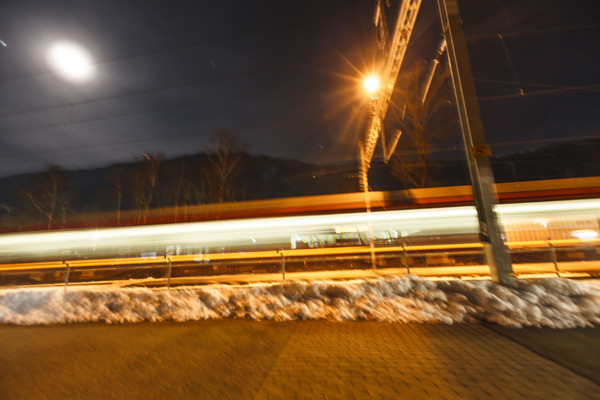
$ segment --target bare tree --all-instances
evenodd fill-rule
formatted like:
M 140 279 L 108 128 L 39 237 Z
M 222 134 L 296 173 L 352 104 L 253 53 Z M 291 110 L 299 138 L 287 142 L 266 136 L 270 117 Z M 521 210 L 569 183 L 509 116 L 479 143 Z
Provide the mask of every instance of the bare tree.
M 25 212 L 30 214 L 35 219 L 41 218 L 49 231 L 52 227 L 58 217 L 63 227 L 66 223 L 66 219 L 68 207 L 72 196 L 69 190 L 69 184 L 67 175 L 61 167 L 55 166 L 51 166 L 45 172 L 35 175 L 30 181 L 28 187 L 18 190 L 18 197 L 20 197 L 22 206 Z
M 180 160 L 179 165 L 178 177 L 174 193 L 174 205 L 175 209 L 174 216 L 176 222 L 178 219 L 179 207 L 183 206 L 184 221 L 187 221 L 187 209 L 192 199 L 193 183 L 191 176 L 190 160 L 188 156 L 184 155 Z
M 234 179 L 239 171 L 239 163 L 242 155 L 247 147 L 245 143 L 235 136 L 228 130 L 217 130 L 211 134 L 210 141 L 210 147 L 207 151 L 210 165 L 206 172 L 207 182 L 209 183 L 210 191 L 214 198 L 220 203 L 234 199 L 235 185 Z
M 135 209 L 137 212 L 137 222 L 146 223 L 148 213 L 154 197 L 159 174 L 159 169 L 164 157 L 163 154 L 151 154 L 137 159 L 137 167 L 134 172 L 134 181 L 132 187 L 132 191 Z
M 427 171 L 427 158 L 433 147 L 443 142 L 455 131 L 456 123 L 452 105 L 453 101 L 453 92 L 446 63 L 441 63 L 430 85 L 428 95 L 423 103 L 420 97 L 426 73 L 426 65 L 422 62 L 414 64 L 399 76 L 399 86 L 394 93 L 391 123 L 401 126 L 402 134 L 397 149 L 391 163 L 392 173 L 406 184 L 415 187 L 424 187 L 429 183 L 433 183 Z
M 116 165 L 111 168 L 109 179 L 113 186 L 116 205 L 117 225 L 120 225 L 122 204 L 123 204 L 123 167 L 120 165 Z

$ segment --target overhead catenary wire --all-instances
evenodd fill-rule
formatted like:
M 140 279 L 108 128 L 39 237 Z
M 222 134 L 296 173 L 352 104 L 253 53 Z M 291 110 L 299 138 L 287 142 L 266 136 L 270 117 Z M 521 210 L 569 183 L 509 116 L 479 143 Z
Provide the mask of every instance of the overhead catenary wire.
M 112 147 L 121 147 L 129 145 L 136 145 L 137 148 L 142 148 L 149 143 L 166 142 L 165 138 L 156 138 L 152 139 L 135 139 L 124 141 L 88 145 L 84 145 L 54 148 L 35 151 L 15 152 L 0 156 L 0 158 L 13 158 L 31 155 L 65 152 L 75 150 L 81 150 L 102 148 L 109 149 Z M 286 123 L 271 122 L 269 125 L 261 124 L 250 126 L 246 125 L 239 130 L 250 131 L 261 129 L 265 129 L 288 128 L 318 122 L 321 120 L 310 120 L 305 118 L 301 118 L 293 121 L 286 120 Z M 169 143 L 190 138 L 197 137 L 197 132 L 193 132 L 187 134 L 175 135 L 169 136 Z M 283 122 L 283 119 L 278 120 Z
M 588 140 L 593 139 L 600 140 L 600 132 L 592 135 L 574 136 L 566 138 L 556 138 L 538 139 L 514 141 L 494 142 L 489 143 L 490 147 L 495 148 L 507 147 L 519 145 L 538 145 L 550 143 L 557 143 L 577 141 Z M 443 147 L 437 147 L 429 149 L 429 153 L 441 153 L 458 152 L 462 154 L 465 150 L 460 147 L 454 146 L 447 146 Z M 399 156 L 409 156 L 416 153 L 412 150 L 404 150 L 402 151 L 396 151 L 395 154 Z M 377 156 L 374 158 L 382 158 L 382 156 Z
M 85 101 L 74 104 L 63 105 L 34 111 L 30 111 L 13 114 L 16 115 L 25 114 L 62 109 L 67 109 L 86 104 L 91 104 L 109 100 L 115 100 L 155 93 L 163 92 L 202 85 L 209 83 L 217 82 L 273 72 L 301 67 L 305 64 L 291 64 L 260 68 L 252 70 L 191 83 L 144 91 L 133 94 L 129 94 Z M 175 109 L 208 102 L 210 100 L 202 100 L 177 105 L 148 109 L 140 111 L 131 112 L 108 116 L 101 116 L 61 123 L 45 125 L 30 128 L 18 129 L 0 132 L 0 136 L 26 132 L 31 131 L 36 131 L 89 122 L 102 121 L 134 115 L 145 114 L 157 111 Z M 9 117 L 6 115 L 0 115 L 0 118 Z M 239 99 L 239 95 L 234 98 Z
M 543 90 L 532 92 L 522 93 L 517 93 L 502 95 L 479 98 L 477 99 L 482 102 L 487 101 L 493 101 L 507 99 L 518 98 L 531 97 L 542 96 L 555 95 L 569 92 L 586 93 L 596 92 L 600 92 L 600 84 L 598 85 L 589 85 L 577 87 L 568 87 L 555 89 Z
M 236 33 L 220 37 L 212 38 L 189 44 L 164 48 L 148 52 L 120 57 L 116 57 L 95 63 L 96 66 L 104 65 L 118 62 L 159 55 L 177 51 L 192 49 L 220 42 L 240 39 L 246 39 L 249 37 L 270 34 L 282 30 L 288 30 L 297 29 L 299 25 L 281 23 L 280 25 L 263 29 L 240 33 Z M 27 74 L 11 76 L 0 79 L 0 84 L 16 80 L 26 79 L 54 74 L 49 70 L 45 70 Z
M 598 28 L 600 27 L 600 23 L 593 23 L 591 24 L 584 24 L 572 25 L 560 27 L 554 27 L 538 29 L 523 30 L 521 31 L 505 32 L 499 33 L 504 37 L 508 37 L 530 35 L 535 35 L 552 33 L 565 31 L 572 30 L 581 30 Z M 467 41 L 473 41 L 477 40 L 486 39 L 497 38 L 498 33 L 489 33 L 491 34 L 471 35 L 466 37 Z
M 500 41 L 501 44 L 509 64 L 515 80 L 517 83 L 517 93 L 520 95 L 524 95 L 524 91 L 520 84 L 518 76 L 513 62 L 505 42 L 503 38 L 502 34 L 498 34 L 497 36 Z
M 155 93 L 163 91 L 182 89 L 195 85 L 199 85 L 225 79 L 234 79 L 238 76 L 232 77 L 217 77 L 208 81 L 184 84 L 176 86 L 145 90 L 140 92 L 108 97 L 101 99 L 94 99 L 78 102 L 74 105 L 68 104 L 40 109 L 8 114 L 0 115 L 0 118 L 9 116 L 27 114 L 51 110 L 68 109 L 77 111 L 77 106 L 87 104 L 111 100 L 116 100 L 128 97 Z M 97 118 L 91 118 L 83 120 L 76 120 L 50 126 L 34 127 L 23 130 L 11 130 L 4 132 L 0 132 L 0 135 L 16 135 L 24 132 L 48 129 L 82 123 L 88 123 L 96 121 L 105 121 L 116 118 L 121 118 L 159 111 L 175 110 L 184 107 L 192 107 L 196 105 L 204 104 L 207 100 L 202 100 L 176 105 L 172 105 L 135 112 L 115 115 L 101 116 Z M 600 89 L 597 84 L 586 87 L 556 87 L 555 90 L 532 92 L 526 94 L 532 96 L 552 95 L 556 93 L 561 93 L 560 90 L 585 93 L 586 91 L 590 91 L 594 92 Z M 206 45 L 206 43 L 200 43 L 187 46 L 174 47 L 170 49 L 158 50 L 154 52 L 109 60 L 104 62 L 114 62 L 122 60 L 138 58 Z M 505 95 L 481 98 L 480 101 L 490 101 L 520 97 L 524 96 L 511 94 L 512 95 Z M 504 33 L 502 35 L 506 37 L 524 34 L 530 34 L 550 32 L 550 29 L 536 31 Z M 600 26 L 600 24 L 594 24 L 590 25 L 582 25 L 575 27 L 565 27 L 553 29 L 555 31 L 570 29 L 586 29 L 591 26 L 595 27 Z M 133 141 L 130 143 L 144 143 L 145 139 L 141 141 Z M 164 139 L 150 139 L 149 141 L 156 142 Z M 64 151 L 65 149 L 58 148 L 50 151 Z M 116 143 L 107 146 L 118 146 L 123 143 Z M 218 38 L 217 41 L 222 40 L 228 40 L 228 38 Z M 45 151 L 40 151 L 33 154 L 37 154 L 45 153 Z M 239 75 L 244 76 L 245 72 L 240 72 Z M 251 76 L 254 72 L 249 72 L 247 76 Z M 488 37 L 497 37 L 497 34 Z M 522 85 L 526 86 L 529 84 L 521 83 Z M 185 135 L 182 137 L 188 137 L 191 135 Z M 32 154 L 32 153 L 20 153 L 23 154 Z M 77 148 L 87 148 L 82 146 Z M 97 145 L 101 147 L 106 145 Z
M 80 150 L 100 148 L 108 148 L 133 144 L 139 145 L 145 143 L 159 142 L 165 140 L 161 138 L 156 139 L 136 140 L 107 143 L 90 145 L 72 146 L 68 148 L 59 148 L 28 152 L 14 153 L 2 157 L 6 158 L 21 157 L 31 155 L 62 152 L 72 150 Z M 519 145 L 537 145 L 551 143 L 556 143 L 596 139 L 600 139 L 600 132 L 592 135 L 577 136 L 565 138 L 556 138 L 538 139 L 514 141 L 494 142 L 488 144 L 493 148 L 509 147 Z M 445 146 L 443 147 L 435 147 L 430 149 L 428 153 L 447 153 L 454 152 L 463 153 L 465 149 L 455 146 Z M 182 140 L 194 136 L 195 132 L 188 134 L 170 137 L 174 140 Z M 415 153 L 411 150 L 404 150 L 393 153 L 398 156 L 409 156 Z M 358 161 L 358 157 L 352 152 L 351 156 L 339 161 Z M 290 124 L 286 127 L 300 125 L 306 122 L 305 120 L 296 120 L 293 124 Z M 261 129 L 260 127 L 255 126 L 247 129 L 249 130 Z M 375 154 L 374 159 L 382 158 L 383 157 Z M 309 123 L 315 121 L 307 121 Z
M 101 97 L 53 106 L 44 107 L 22 111 L 0 114 L 0 119 L 50 111 L 54 111 L 64 109 L 69 109 L 71 114 L 74 108 L 81 106 L 110 101 L 119 100 L 160 93 L 168 92 L 174 90 L 191 88 L 208 84 L 218 82 L 265 74 L 309 67 L 315 71 L 313 64 L 315 60 L 314 58 L 309 61 L 299 61 L 282 64 L 264 66 L 248 70 L 215 77 L 208 79 L 202 79 L 175 85 L 170 85 L 157 88 L 142 90 L 119 95 Z M 36 127 L 21 129 L 17 129 L 0 132 L 0 136 L 20 133 L 24 132 L 41 130 L 45 128 L 54 128 L 62 126 L 70 125 L 70 123 L 60 123 Z M 95 118 L 89 118 L 85 120 L 73 121 L 73 123 L 90 122 L 97 120 L 106 120 L 111 118 L 111 116 L 104 116 Z M 140 112 L 141 113 L 156 111 L 158 109 L 153 109 Z M 113 117 L 117 118 L 127 114 L 119 114 Z M 317 59 L 318 62 L 322 62 L 322 59 Z M 325 56 L 321 58 L 328 58 L 331 56 Z M 176 106 L 166 108 L 178 108 Z M 185 103 L 183 107 L 188 106 Z
M 478 78 L 474 78 L 474 81 L 483 83 L 487 83 L 505 85 L 512 86 L 518 84 L 525 86 L 540 87 L 546 88 L 561 89 L 570 89 L 577 88 L 572 86 L 554 84 L 535 82 L 519 82 L 500 80 L 488 79 Z

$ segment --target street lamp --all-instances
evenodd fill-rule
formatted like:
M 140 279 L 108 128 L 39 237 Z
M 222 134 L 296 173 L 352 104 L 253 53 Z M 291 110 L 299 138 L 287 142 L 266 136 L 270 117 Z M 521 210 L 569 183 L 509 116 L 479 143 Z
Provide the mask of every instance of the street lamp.
M 368 164 L 370 161 L 365 160 L 365 151 L 363 143 L 359 141 L 360 169 L 360 185 L 364 191 L 365 199 L 365 206 L 368 217 L 369 247 L 370 246 L 372 269 L 376 269 L 377 265 L 376 261 L 375 246 L 374 242 L 375 238 L 372 226 L 370 196 L 368 186 L 368 180 L 367 176 L 368 170 Z M 377 98 L 376 96 L 380 86 L 378 77 L 374 75 L 370 75 L 365 78 L 363 82 L 364 88 L 370 98 L 369 113 L 369 118 L 375 117 L 377 112 Z
M 51 44 L 48 48 L 46 54 L 46 58 L 49 65 L 58 75 L 67 80 L 77 83 L 83 83 L 92 79 L 95 74 L 95 68 L 93 64 L 92 59 L 88 51 L 83 47 L 77 43 L 65 41 L 58 41 Z
M 367 92 L 371 97 L 372 98 L 374 98 L 374 94 L 376 93 L 379 88 L 379 81 L 378 77 L 374 76 L 368 76 L 364 81 L 363 83 L 364 87 Z

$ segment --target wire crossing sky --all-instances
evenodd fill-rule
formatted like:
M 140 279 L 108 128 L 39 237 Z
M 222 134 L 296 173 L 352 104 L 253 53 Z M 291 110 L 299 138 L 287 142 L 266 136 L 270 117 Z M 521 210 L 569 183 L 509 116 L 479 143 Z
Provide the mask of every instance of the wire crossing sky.
M 3 2 L 0 23 L 0 176 L 40 170 L 53 163 L 67 168 L 88 168 L 129 161 L 143 153 L 164 152 L 168 158 L 205 151 L 211 131 L 226 129 L 250 144 L 251 153 L 322 163 L 357 160 L 357 141 L 364 133 L 367 102 L 361 80 L 375 68 L 379 55 L 372 21 L 374 1 L 360 0 L 298 1 L 235 0 L 222 2 L 162 1 L 127 1 L 9 0 Z M 600 135 L 600 118 L 596 111 L 600 101 L 600 25 L 600 7 L 593 1 L 459 0 L 488 141 L 500 152 L 519 150 L 519 143 L 539 144 L 568 138 Z M 94 73 L 90 80 L 71 82 L 56 74 L 47 61 L 48 48 L 58 40 L 77 43 L 90 54 Z M 431 61 L 441 35 L 435 0 L 424 0 L 407 53 L 405 64 Z M 394 18 L 398 1 L 393 1 L 388 18 Z

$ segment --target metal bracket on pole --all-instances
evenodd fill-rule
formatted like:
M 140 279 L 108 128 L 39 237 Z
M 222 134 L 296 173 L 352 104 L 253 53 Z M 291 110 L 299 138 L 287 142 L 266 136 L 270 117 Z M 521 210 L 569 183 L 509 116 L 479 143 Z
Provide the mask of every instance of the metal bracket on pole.
M 382 144 L 384 156 L 384 161 L 386 165 L 388 163 L 397 146 L 400 137 L 402 133 L 402 131 L 398 129 L 395 130 L 394 134 L 388 143 L 386 138 L 384 129 L 381 130 L 382 140 Z
M 419 96 L 420 101 L 422 105 L 424 104 L 436 70 L 440 60 L 442 56 L 446 49 L 446 41 L 444 37 L 440 43 L 437 50 L 435 55 L 432 61 L 428 72 L 426 76 L 424 84 L 421 92 Z

